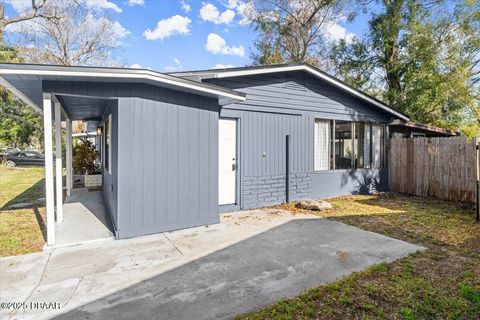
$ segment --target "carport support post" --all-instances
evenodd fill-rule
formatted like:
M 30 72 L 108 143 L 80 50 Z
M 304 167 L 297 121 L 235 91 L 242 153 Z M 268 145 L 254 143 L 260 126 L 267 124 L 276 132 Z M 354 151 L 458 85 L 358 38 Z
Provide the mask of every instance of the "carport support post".
M 63 221 L 63 183 L 62 170 L 63 162 L 62 164 L 61 145 L 61 106 L 59 102 L 55 102 L 55 140 L 56 148 L 55 146 L 56 160 L 55 166 L 56 172 L 56 215 L 57 221 Z
M 67 116 L 66 123 L 66 184 L 67 196 L 71 196 L 72 182 L 72 129 L 72 125 L 71 121 Z
M 45 172 L 45 186 L 46 190 L 45 194 L 46 198 L 47 230 L 47 245 L 55 245 L 55 223 L 54 200 L 53 159 L 52 130 L 52 103 L 50 94 L 43 94 L 43 110 L 44 132 Z

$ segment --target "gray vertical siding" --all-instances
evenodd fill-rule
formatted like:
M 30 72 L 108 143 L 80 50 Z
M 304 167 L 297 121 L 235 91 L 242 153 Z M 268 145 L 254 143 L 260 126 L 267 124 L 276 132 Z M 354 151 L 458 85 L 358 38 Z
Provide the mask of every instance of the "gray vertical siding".
M 371 105 L 360 99 L 355 97 L 320 79 L 315 78 L 303 72 L 292 72 L 288 73 L 270 74 L 251 76 L 207 79 L 203 81 L 245 93 L 248 98 L 244 101 L 224 106 L 228 109 L 296 115 L 310 115 L 320 118 L 343 120 L 362 120 L 383 122 L 387 123 L 392 119 L 391 115 L 380 109 Z
M 215 223 L 219 222 L 218 207 L 218 123 L 219 111 L 218 100 L 149 85 L 133 83 L 97 83 L 58 81 L 44 81 L 43 91 L 59 94 L 71 94 L 118 100 L 118 104 L 112 102 L 104 115 L 112 114 L 112 173 L 104 172 L 104 188 L 103 192 L 106 206 L 112 214 L 118 237 L 123 238 L 170 230 Z
M 102 191 L 105 205 L 107 208 L 113 221 L 114 227 L 117 230 L 118 220 L 117 202 L 118 192 L 118 159 L 116 156 L 118 152 L 118 101 L 112 101 L 108 106 L 103 120 L 111 114 L 112 118 L 111 129 L 111 165 L 110 172 L 102 168 L 103 187 Z
M 321 172 L 315 172 L 311 174 L 311 194 L 312 198 L 327 198 L 340 195 L 353 194 L 367 194 L 373 192 L 382 192 L 388 190 L 388 169 L 375 169 L 371 170 L 365 169 L 358 169 L 356 170 L 337 170 Z
M 385 170 L 339 170 L 320 172 L 314 172 L 314 122 L 316 118 L 343 120 L 370 121 L 388 123 L 391 119 L 390 115 L 352 96 L 321 80 L 302 72 L 294 72 L 287 74 L 273 74 L 228 78 L 205 79 L 206 82 L 237 90 L 247 94 L 246 101 L 231 104 L 223 107 L 220 116 L 238 118 L 241 127 L 239 140 L 241 149 L 240 170 L 240 207 L 246 209 L 277 204 L 285 201 L 286 197 L 286 155 L 285 138 L 287 134 L 291 136 L 290 163 L 290 199 L 321 198 L 363 192 L 368 189 L 385 190 L 388 178 Z M 363 186 L 364 181 L 370 182 L 370 187 Z
M 167 90 L 157 90 L 155 99 L 141 98 L 119 98 L 119 156 L 118 234 L 122 238 L 219 222 L 218 206 L 218 100 Z
M 113 216 L 119 237 L 124 238 L 218 222 L 218 117 L 237 118 L 239 127 L 239 204 L 241 208 L 254 208 L 284 202 L 286 197 L 286 134 L 291 136 L 290 159 L 290 199 L 317 198 L 387 189 L 387 170 L 342 170 L 314 172 L 314 118 L 381 122 L 386 124 L 392 120 L 391 115 L 364 102 L 323 81 L 300 72 L 293 73 L 204 80 L 211 83 L 246 93 L 247 100 L 219 108 L 217 100 L 177 91 L 142 84 L 120 83 L 44 82 L 44 91 L 49 92 L 83 95 L 118 99 L 118 103 L 111 103 L 108 110 L 112 115 L 112 174 L 104 174 L 104 200 Z
M 221 112 L 221 117 L 228 117 L 240 119 L 239 124 L 241 127 L 240 145 L 242 157 L 242 172 L 245 176 L 268 175 L 276 175 L 285 173 L 285 159 L 286 161 L 285 137 L 287 134 L 291 135 L 292 150 L 291 167 L 291 173 L 309 172 L 313 170 L 313 125 L 314 120 L 313 116 L 277 114 L 252 112 L 223 108 Z

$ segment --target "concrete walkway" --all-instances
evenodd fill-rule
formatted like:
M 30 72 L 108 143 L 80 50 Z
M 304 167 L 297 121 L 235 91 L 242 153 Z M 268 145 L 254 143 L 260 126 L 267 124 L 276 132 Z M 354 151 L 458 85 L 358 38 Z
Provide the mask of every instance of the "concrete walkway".
M 72 189 L 71 196 L 67 197 L 63 205 L 64 219 L 62 222 L 55 222 L 56 246 L 72 245 L 80 243 L 102 239 L 111 239 L 114 237 L 112 232 L 113 228 L 111 224 L 110 218 L 107 213 L 104 205 L 101 191 L 91 191 L 87 188 Z
M 28 307 L 17 311 L 1 310 L 0 318 L 27 319 L 226 319 L 271 303 L 285 297 L 292 297 L 307 289 L 339 278 L 377 263 L 393 261 L 423 248 L 418 246 L 359 229 L 340 223 L 308 216 L 294 216 L 287 212 L 272 209 L 241 212 L 223 215 L 221 224 L 132 239 L 101 242 L 56 249 L 49 253 L 41 253 L 0 259 L 0 289 L 2 301 L 23 302 L 53 302 L 61 308 L 56 310 L 32 310 Z

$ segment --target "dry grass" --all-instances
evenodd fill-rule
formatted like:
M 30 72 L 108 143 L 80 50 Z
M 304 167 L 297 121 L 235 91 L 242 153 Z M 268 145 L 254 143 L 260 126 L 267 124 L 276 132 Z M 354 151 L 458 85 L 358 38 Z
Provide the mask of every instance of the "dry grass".
M 355 196 L 330 199 L 334 209 L 315 214 L 385 235 L 426 246 L 429 250 L 414 254 L 393 263 L 376 265 L 368 270 L 356 273 L 337 282 L 308 291 L 294 299 L 285 300 L 247 315 L 239 316 L 238 319 L 480 319 L 480 224 L 475 223 L 472 208 L 461 204 L 399 195 L 382 195 L 380 196 Z M 280 206 L 293 212 L 305 211 L 295 208 L 294 204 Z
M 10 168 L 0 167 L 0 256 L 7 256 L 24 254 L 39 251 L 41 251 L 45 242 L 44 235 L 45 208 L 34 206 L 22 209 L 7 209 L 6 207 L 12 204 L 24 202 L 31 203 L 44 195 L 43 184 L 44 171 L 43 167 L 15 168 Z

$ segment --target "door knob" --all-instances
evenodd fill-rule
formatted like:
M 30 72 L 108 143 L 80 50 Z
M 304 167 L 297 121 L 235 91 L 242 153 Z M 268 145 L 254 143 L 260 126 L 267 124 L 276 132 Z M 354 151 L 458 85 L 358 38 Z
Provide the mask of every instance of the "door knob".
M 236 164 L 232 164 L 232 171 L 235 171 L 236 169 Z

